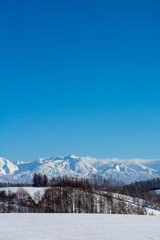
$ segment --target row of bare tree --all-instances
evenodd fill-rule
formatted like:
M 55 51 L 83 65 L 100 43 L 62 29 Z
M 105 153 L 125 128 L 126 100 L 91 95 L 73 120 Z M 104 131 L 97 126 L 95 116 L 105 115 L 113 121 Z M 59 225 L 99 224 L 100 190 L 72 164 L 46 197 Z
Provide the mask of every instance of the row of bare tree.
M 146 212 L 143 207 L 149 206 L 156 209 L 160 210 L 160 196 L 154 192 L 150 191 L 146 186 L 150 186 L 155 187 L 154 182 L 158 187 L 159 179 L 154 179 L 150 181 L 137 182 L 133 184 L 126 185 L 113 179 L 106 179 L 100 176 L 93 175 L 91 179 L 82 179 L 74 177 L 68 177 L 66 176 L 53 178 L 49 181 L 46 175 L 37 174 L 35 173 L 33 178 L 33 182 L 32 186 L 37 187 L 46 187 L 43 195 L 39 190 L 32 196 L 21 187 L 16 193 L 0 191 L 0 212 L 37 212 L 66 213 L 64 212 L 73 213 L 107 213 L 140 214 L 145 214 Z M 127 204 L 128 196 L 132 197 L 133 204 Z
M 49 213 L 96 213 L 119 214 L 146 214 L 145 209 L 139 205 L 127 204 L 124 200 L 116 199 L 113 193 L 104 191 L 100 187 L 92 185 L 86 179 L 80 180 L 81 179 L 63 177 L 63 178 L 60 177 L 54 181 L 52 186 L 46 188 L 43 194 L 39 191 L 37 192 L 31 197 L 29 193 L 25 189 L 21 188 L 15 193 L 0 191 L 0 212 L 26 212 Z

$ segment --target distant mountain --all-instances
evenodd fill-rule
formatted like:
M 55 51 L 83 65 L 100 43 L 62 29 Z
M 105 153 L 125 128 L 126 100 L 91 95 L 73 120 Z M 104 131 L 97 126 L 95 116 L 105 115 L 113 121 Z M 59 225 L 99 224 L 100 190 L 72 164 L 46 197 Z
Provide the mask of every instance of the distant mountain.
M 4 158 L 0 158 L 0 182 L 8 182 L 20 183 L 31 182 L 34 172 L 39 173 L 46 174 L 50 178 L 61 175 L 73 176 L 85 178 L 91 176 L 92 174 L 101 175 L 106 178 L 112 177 L 114 179 L 122 181 L 126 183 L 130 183 L 135 181 L 151 179 L 151 178 L 160 177 L 160 160 L 129 159 L 128 160 L 118 159 L 99 159 L 88 157 L 80 157 L 72 155 L 63 157 L 61 156 L 41 158 L 37 160 L 32 162 L 10 161 Z

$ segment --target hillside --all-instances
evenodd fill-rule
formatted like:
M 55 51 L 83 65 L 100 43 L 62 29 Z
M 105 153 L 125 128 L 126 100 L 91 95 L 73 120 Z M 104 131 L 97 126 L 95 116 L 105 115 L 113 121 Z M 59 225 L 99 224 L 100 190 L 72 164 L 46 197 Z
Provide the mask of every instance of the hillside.
M 160 215 L 160 210 L 156 209 L 152 206 L 150 205 L 146 205 L 146 203 L 144 199 L 134 198 L 133 197 L 117 193 L 112 192 L 100 191 L 102 192 L 96 191 L 92 194 L 94 194 L 95 201 L 97 205 L 96 207 L 99 213 L 100 213 L 100 209 L 102 208 L 101 204 L 104 205 L 103 208 L 104 213 L 108 213 L 111 211 L 111 207 L 109 211 L 108 210 L 108 203 L 109 198 L 108 199 L 108 200 L 105 200 L 106 197 L 110 197 L 111 197 L 113 202 L 112 204 L 114 204 L 119 207 L 122 208 L 120 211 L 124 211 L 123 207 L 127 208 L 131 208 L 129 207 L 135 208 L 139 207 L 137 206 L 144 207 L 145 210 L 147 215 Z M 28 193 L 34 201 L 36 200 L 36 196 L 38 195 L 40 200 L 42 199 L 45 193 L 45 190 L 47 190 L 47 188 L 41 187 L 22 187 L 24 188 L 16 187 L 3 187 L 5 188 L 0 188 L 0 192 L 5 190 L 6 194 L 7 194 L 11 193 L 9 194 L 15 193 L 15 194 L 19 193 L 24 190 L 24 192 Z M 2 209 L 0 204 L 0 213 Z M 131 213 L 133 210 L 134 209 L 131 209 Z

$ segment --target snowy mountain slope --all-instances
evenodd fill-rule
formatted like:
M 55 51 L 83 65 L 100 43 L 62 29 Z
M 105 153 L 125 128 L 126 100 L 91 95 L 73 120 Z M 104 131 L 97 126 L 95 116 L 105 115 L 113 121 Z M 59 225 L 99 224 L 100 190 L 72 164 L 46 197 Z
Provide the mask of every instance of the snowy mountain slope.
M 4 158 L 0 158 L 0 176 L 11 174 L 14 174 L 15 171 L 18 170 L 17 164 L 16 166 L 13 162 L 12 162 Z
M 115 159 L 99 159 L 88 157 L 81 157 L 70 155 L 65 157 L 61 156 L 41 158 L 32 162 L 27 163 L 18 161 L 10 161 L 4 158 L 0 158 L 0 181 L 11 182 L 31 182 L 34 172 L 39 173 L 46 174 L 50 178 L 54 176 L 65 175 L 69 176 L 84 177 L 89 177 L 94 174 L 101 175 L 106 178 L 111 177 L 124 182 L 129 183 L 134 181 L 145 180 L 160 176 L 160 160 L 130 159 L 126 160 L 114 158 Z

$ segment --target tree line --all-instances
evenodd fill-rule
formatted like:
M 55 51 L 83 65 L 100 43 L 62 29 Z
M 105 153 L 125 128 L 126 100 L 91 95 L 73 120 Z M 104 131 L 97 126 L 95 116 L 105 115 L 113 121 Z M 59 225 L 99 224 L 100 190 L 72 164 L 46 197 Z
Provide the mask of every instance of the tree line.
M 86 179 L 71 178 L 66 176 L 64 177 L 59 177 L 55 179 L 52 179 L 51 186 L 44 188 L 44 192 L 43 194 L 39 191 L 32 196 L 23 188 L 19 188 L 16 193 L 1 191 L 0 192 L 0 212 L 24 212 L 47 213 L 96 213 L 119 214 L 146 214 L 146 210 L 140 205 L 134 206 L 130 204 L 125 203 L 125 201 L 115 199 L 112 192 L 106 192 L 96 185 L 92 184 Z M 39 182 L 44 185 L 44 181 L 40 181 L 39 177 L 43 177 L 41 180 L 45 179 L 43 175 L 39 176 L 33 176 L 33 185 L 38 182 L 39 186 Z
M 91 179 L 82 179 L 74 177 L 61 176 L 48 180 L 47 176 L 42 174 L 38 174 L 34 173 L 32 185 L 34 187 L 45 187 L 43 195 L 39 190 L 32 197 L 24 188 L 19 188 L 17 192 L 13 193 L 10 191 L 0 191 L 0 212 L 39 212 L 46 213 L 44 212 L 53 213 L 105 213 L 142 214 L 146 214 L 146 211 L 144 207 L 149 206 L 158 210 L 160 210 L 160 196 L 149 189 L 154 189 L 158 187 L 159 179 L 153 179 L 149 181 L 141 181 L 126 185 L 113 179 L 106 179 L 100 176 L 93 175 Z M 134 205 L 127 203 L 128 196 L 132 197 Z

